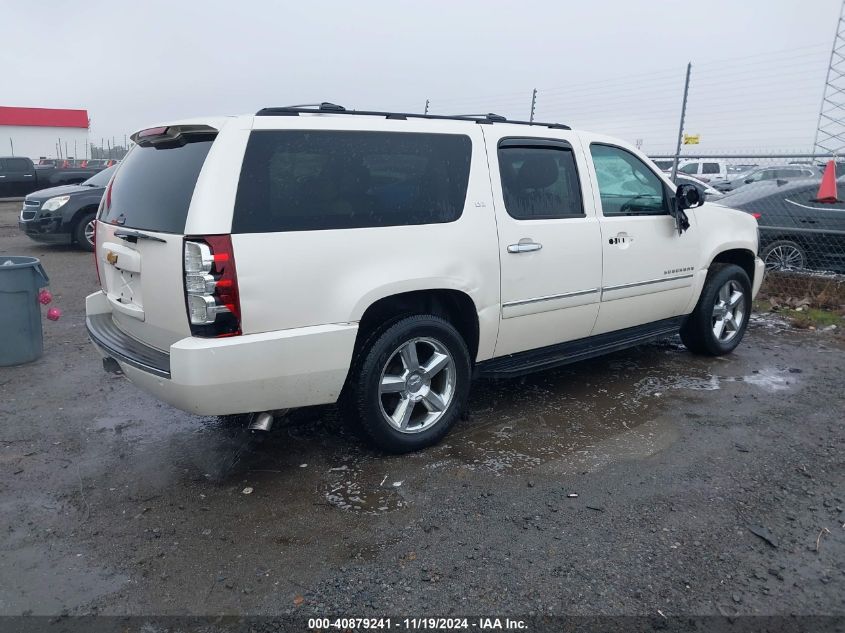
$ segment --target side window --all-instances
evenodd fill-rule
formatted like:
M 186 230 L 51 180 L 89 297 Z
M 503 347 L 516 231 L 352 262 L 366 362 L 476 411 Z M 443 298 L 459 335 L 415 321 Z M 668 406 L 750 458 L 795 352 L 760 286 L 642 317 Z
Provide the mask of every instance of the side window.
M 19 172 L 30 172 L 30 167 L 29 162 L 25 159 L 17 158 L 6 158 L 7 168 L 8 171 Z
M 668 214 L 668 204 L 663 181 L 633 154 L 620 148 L 606 145 L 593 144 L 590 148 L 597 176 L 602 208 L 604 216 L 632 215 L 647 215 Z
M 249 233 L 320 230 L 442 223 L 456 221 L 462 214 L 467 193 L 472 141 L 465 135 L 350 131 L 285 131 L 252 131 L 245 153 L 236 198 L 232 229 L 233 233 Z
M 571 147 L 562 143 L 554 143 L 531 145 L 529 140 L 506 139 L 499 145 L 498 154 L 502 187 L 506 211 L 513 218 L 519 220 L 558 219 L 584 216 L 581 192 L 575 160 Z
M 679 168 L 679 171 L 688 174 L 694 174 L 698 173 L 698 163 L 688 163 Z
M 718 163 L 703 163 L 703 167 L 702 174 L 716 174 L 720 173 L 720 168 Z

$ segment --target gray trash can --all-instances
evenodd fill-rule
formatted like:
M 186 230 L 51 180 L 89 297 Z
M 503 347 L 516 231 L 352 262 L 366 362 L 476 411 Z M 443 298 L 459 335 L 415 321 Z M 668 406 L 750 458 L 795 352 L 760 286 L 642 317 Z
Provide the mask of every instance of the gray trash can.
M 43 341 L 40 306 L 38 299 L 39 289 L 47 285 L 49 280 L 39 260 L 33 257 L 13 256 L 0 256 L 0 366 L 16 365 L 33 361 L 40 357 L 43 351 Z

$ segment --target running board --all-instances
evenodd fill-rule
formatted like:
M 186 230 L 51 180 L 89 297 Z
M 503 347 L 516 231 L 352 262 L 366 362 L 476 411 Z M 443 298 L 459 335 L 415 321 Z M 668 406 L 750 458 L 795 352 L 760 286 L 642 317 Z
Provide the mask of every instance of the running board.
M 477 363 L 475 376 L 489 378 L 512 378 L 611 353 L 656 340 L 673 336 L 677 333 L 686 317 L 679 316 L 621 330 L 500 357 Z

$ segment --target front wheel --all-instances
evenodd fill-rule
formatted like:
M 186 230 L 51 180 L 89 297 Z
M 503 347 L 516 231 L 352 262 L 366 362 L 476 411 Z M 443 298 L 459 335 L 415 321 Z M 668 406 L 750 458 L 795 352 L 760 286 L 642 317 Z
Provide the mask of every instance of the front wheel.
M 74 230 L 74 242 L 82 249 L 91 252 L 94 250 L 94 235 L 96 218 L 95 214 L 91 213 L 85 215 L 79 219 Z
M 737 265 L 729 264 L 712 270 L 706 281 L 697 305 L 682 327 L 680 332 L 683 343 L 692 352 L 698 354 L 716 356 L 730 353 L 738 346 L 744 335 L 747 326 L 751 308 L 751 283 L 745 271 Z
M 350 412 L 359 422 L 373 443 L 387 452 L 405 453 L 436 444 L 443 438 L 461 414 L 468 398 L 470 379 L 470 356 L 464 339 L 450 323 L 434 315 L 419 315 L 403 318 L 363 345 L 353 365 L 349 383 Z

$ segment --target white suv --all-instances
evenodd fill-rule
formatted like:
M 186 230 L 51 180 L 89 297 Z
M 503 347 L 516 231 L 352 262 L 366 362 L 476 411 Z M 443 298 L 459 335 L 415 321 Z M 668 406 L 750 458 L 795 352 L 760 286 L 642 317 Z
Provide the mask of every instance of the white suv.
M 181 121 L 140 131 L 103 197 L 96 228 L 96 259 L 102 290 L 87 297 L 87 328 L 108 369 L 121 370 L 136 385 L 180 409 L 199 414 L 260 413 L 339 401 L 379 447 L 396 453 L 417 449 L 440 441 L 465 408 L 473 377 L 511 377 L 614 351 L 679 332 L 690 351 L 707 354 L 727 354 L 739 344 L 765 267 L 757 256 L 757 226 L 751 215 L 707 203 L 698 210 L 694 186 L 675 187 L 643 154 L 621 141 L 555 124 L 509 122 L 496 115 L 453 117 L 350 111 L 324 103 L 319 107 L 270 108 L 249 116 Z

